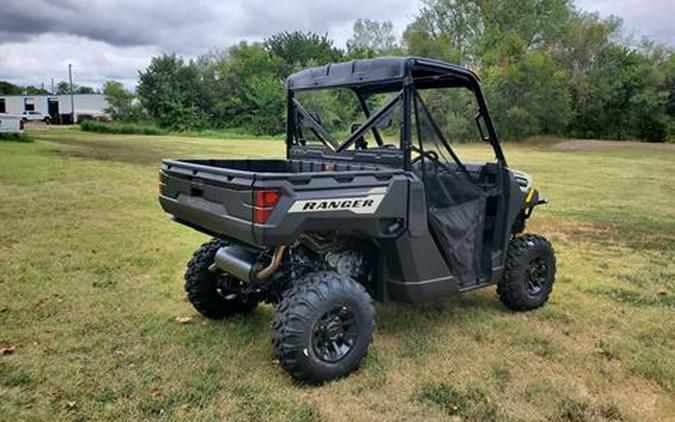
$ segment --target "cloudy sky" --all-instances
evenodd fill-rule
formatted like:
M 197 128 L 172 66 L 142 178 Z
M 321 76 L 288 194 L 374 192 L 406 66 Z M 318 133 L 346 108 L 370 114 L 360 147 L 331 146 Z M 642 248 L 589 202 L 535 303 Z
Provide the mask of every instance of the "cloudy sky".
M 135 85 L 138 69 L 143 69 L 153 55 L 163 52 L 175 52 L 188 56 L 193 56 L 215 49 L 223 49 L 240 40 L 259 40 L 268 35 L 286 30 L 298 30 L 328 33 L 341 45 L 349 38 L 353 22 L 358 18 L 391 20 L 400 33 L 415 15 L 419 7 L 419 0 L 344 0 L 338 1 L 300 0 L 210 0 L 3 0 L 0 9 L 0 79 L 23 85 L 49 86 L 52 77 L 57 81 L 67 78 L 67 63 L 74 64 L 74 83 L 98 87 L 107 79 L 119 80 L 131 87 Z M 598 11 L 603 17 L 612 14 L 623 17 L 627 27 L 638 35 L 645 35 L 675 47 L 675 30 L 671 20 L 675 14 L 675 0 L 576 0 L 576 5 L 585 10 Z

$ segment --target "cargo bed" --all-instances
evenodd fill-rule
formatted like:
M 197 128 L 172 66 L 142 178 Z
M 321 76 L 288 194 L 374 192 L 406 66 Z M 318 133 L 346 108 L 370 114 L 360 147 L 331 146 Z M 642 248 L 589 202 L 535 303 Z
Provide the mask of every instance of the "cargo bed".
M 362 230 L 372 235 L 377 228 L 372 216 L 360 216 L 346 210 L 342 219 L 339 212 L 332 213 L 330 220 L 320 214 L 309 216 L 305 213 L 288 213 L 294 202 L 325 198 L 352 198 L 367 197 L 378 191 L 382 196 L 392 188 L 394 180 L 406 181 L 395 188 L 403 196 L 399 196 L 401 205 L 389 204 L 390 212 L 385 213 L 383 217 L 402 218 L 406 215 L 405 200 L 407 196 L 407 177 L 402 169 L 352 162 L 337 162 L 306 160 L 195 160 L 163 160 L 160 170 L 160 202 L 164 210 L 177 221 L 211 235 L 225 235 L 254 246 L 266 246 L 290 242 L 302 230 L 337 228 Z M 255 192 L 270 191 L 278 192 L 280 197 L 264 224 L 255 223 Z

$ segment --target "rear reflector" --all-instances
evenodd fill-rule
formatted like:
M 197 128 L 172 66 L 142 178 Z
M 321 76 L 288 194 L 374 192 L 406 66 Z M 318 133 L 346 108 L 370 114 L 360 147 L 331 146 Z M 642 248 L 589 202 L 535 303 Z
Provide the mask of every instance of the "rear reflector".
M 281 194 L 276 190 L 260 190 L 258 191 L 254 191 L 254 196 L 253 219 L 256 224 L 263 224 L 266 222 L 280 198 Z

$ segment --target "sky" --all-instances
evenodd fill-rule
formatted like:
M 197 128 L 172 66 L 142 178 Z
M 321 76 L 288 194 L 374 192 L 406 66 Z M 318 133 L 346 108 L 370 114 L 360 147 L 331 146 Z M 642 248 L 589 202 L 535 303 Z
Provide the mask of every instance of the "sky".
M 0 9 L 0 78 L 19 85 L 50 86 L 52 77 L 56 82 L 67 79 L 67 65 L 72 62 L 74 83 L 99 88 L 105 80 L 119 80 L 129 87 L 135 87 L 138 71 L 146 67 L 153 55 L 174 52 L 190 58 L 212 50 L 222 50 L 242 40 L 257 41 L 278 32 L 299 30 L 327 33 L 342 47 L 350 36 L 355 19 L 362 18 L 393 22 L 396 32 L 401 33 L 416 14 L 421 4 L 420 0 L 343 0 L 339 1 L 307 0 L 189 0 L 3 0 Z M 576 0 L 577 7 L 590 11 L 598 11 L 601 16 L 616 15 L 623 18 L 627 28 L 637 37 L 644 35 L 664 44 L 675 46 L 675 26 L 671 23 L 675 12 L 675 0 Z

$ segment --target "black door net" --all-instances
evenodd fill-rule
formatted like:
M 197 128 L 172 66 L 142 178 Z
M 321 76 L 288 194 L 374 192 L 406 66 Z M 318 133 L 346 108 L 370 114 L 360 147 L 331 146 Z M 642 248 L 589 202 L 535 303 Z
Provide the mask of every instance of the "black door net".
M 418 155 L 413 162 L 413 171 L 424 181 L 428 213 L 428 218 L 431 232 L 448 265 L 453 276 L 463 284 L 474 284 L 479 277 L 482 248 L 482 239 L 485 217 L 486 200 L 487 196 L 474 180 L 475 175 L 471 174 L 461 162 L 430 115 L 420 95 L 416 91 L 413 98 L 415 127 L 418 143 L 413 149 Z

